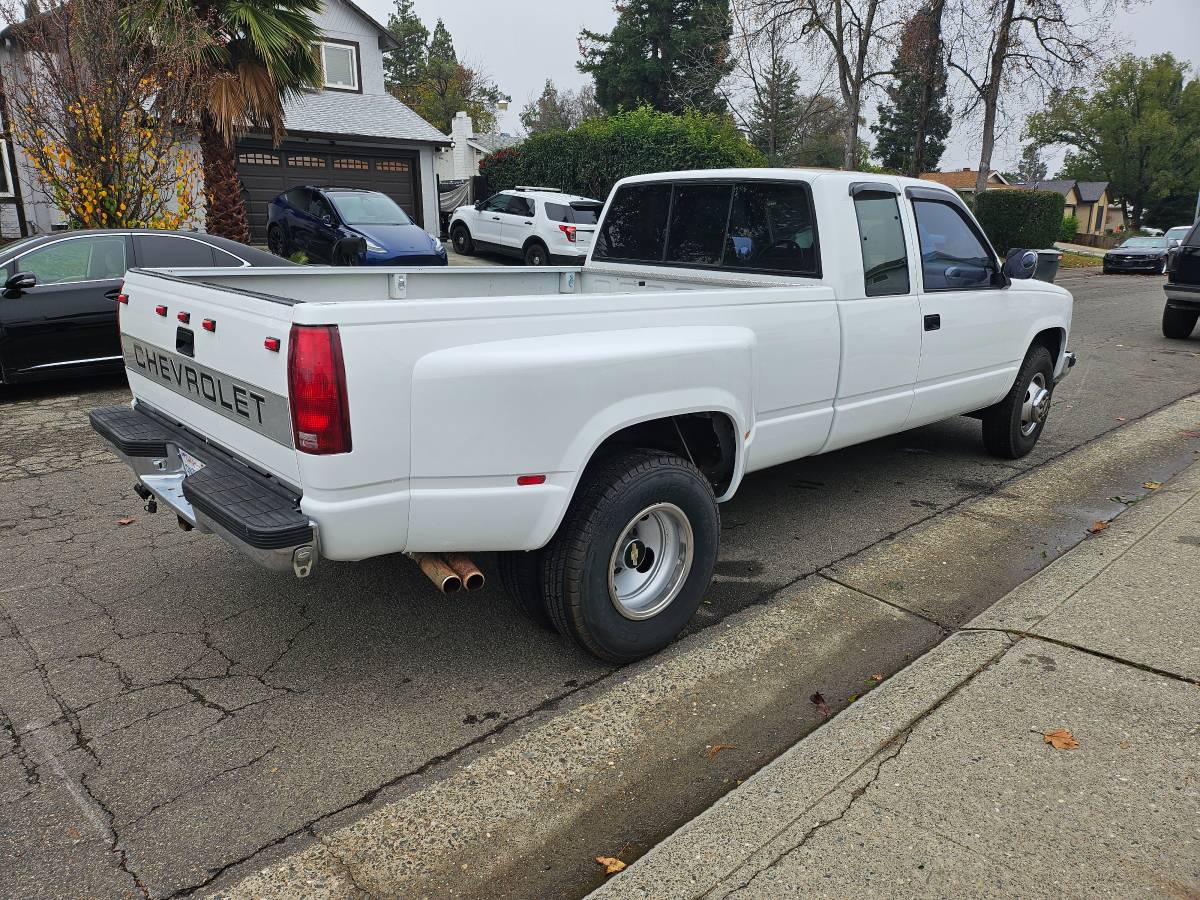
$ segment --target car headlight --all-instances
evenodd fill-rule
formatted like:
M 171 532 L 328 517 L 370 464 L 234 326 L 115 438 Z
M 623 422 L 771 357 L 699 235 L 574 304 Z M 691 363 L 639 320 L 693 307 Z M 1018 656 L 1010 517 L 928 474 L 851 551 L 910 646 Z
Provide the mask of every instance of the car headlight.
M 443 242 L 437 237 L 433 237 L 433 246 L 435 253 L 440 254 L 446 251 Z
M 366 247 L 368 252 L 372 252 L 381 253 L 386 252 L 385 248 L 379 245 L 370 239 L 368 238 L 364 238 Z

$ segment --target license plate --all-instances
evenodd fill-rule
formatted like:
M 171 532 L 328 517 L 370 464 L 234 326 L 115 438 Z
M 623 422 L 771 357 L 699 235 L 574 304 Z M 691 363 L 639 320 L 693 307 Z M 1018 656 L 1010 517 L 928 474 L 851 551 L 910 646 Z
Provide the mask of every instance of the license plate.
M 179 453 L 185 475 L 190 476 L 205 468 L 206 464 L 193 456 L 183 449 L 179 449 Z

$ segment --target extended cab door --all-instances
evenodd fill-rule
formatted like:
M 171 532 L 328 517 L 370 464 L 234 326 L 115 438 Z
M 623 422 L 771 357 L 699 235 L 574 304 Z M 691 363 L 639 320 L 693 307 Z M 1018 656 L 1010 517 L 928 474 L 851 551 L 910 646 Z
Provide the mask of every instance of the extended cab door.
M 1027 332 L 1036 300 L 1019 286 L 1008 286 L 989 242 L 958 197 L 941 190 L 909 187 L 907 191 L 915 221 L 920 252 L 920 297 L 923 343 L 909 428 L 992 405 L 1011 387 L 1026 350 Z

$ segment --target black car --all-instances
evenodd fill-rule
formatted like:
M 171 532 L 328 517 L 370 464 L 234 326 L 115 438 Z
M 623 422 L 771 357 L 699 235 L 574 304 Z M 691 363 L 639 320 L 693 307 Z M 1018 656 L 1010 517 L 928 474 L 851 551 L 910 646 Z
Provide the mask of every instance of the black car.
M 1148 272 L 1154 274 L 1162 274 L 1166 271 L 1169 243 L 1165 236 L 1157 237 L 1131 237 L 1105 254 L 1103 260 L 1103 274 L 1111 274 L 1115 272 Z
M 301 250 L 310 261 L 340 265 L 447 266 L 447 253 L 440 240 L 428 234 L 408 216 L 396 202 L 383 193 L 362 189 L 302 186 L 282 193 L 269 203 L 267 240 L 270 251 L 285 258 Z
M 1190 337 L 1200 317 L 1200 223 L 1193 227 L 1173 253 L 1168 271 L 1168 279 L 1164 289 L 1167 297 L 1163 315 L 1162 326 L 1163 335 L 1169 338 L 1184 339 Z
M 4 288 L 0 303 L 0 384 L 122 369 L 122 361 L 117 318 L 117 300 L 126 270 L 135 267 L 231 267 L 292 265 L 263 251 L 230 240 L 199 233 L 131 229 L 125 230 L 84 230 L 43 234 L 0 247 L 0 266 L 4 267 Z

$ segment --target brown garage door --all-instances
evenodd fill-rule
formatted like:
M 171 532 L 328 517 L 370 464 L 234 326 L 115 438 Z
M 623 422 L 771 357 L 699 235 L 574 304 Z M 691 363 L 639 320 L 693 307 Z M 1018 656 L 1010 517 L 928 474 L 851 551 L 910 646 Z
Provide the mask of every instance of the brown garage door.
M 360 188 L 380 191 L 391 197 L 419 224 L 423 224 L 419 202 L 419 164 L 415 153 L 345 152 L 317 151 L 305 146 L 292 147 L 285 143 L 281 148 L 274 148 L 240 144 L 237 148 L 237 166 L 242 183 L 253 242 L 261 244 L 266 243 L 267 207 L 271 200 L 289 188 L 304 185 Z

